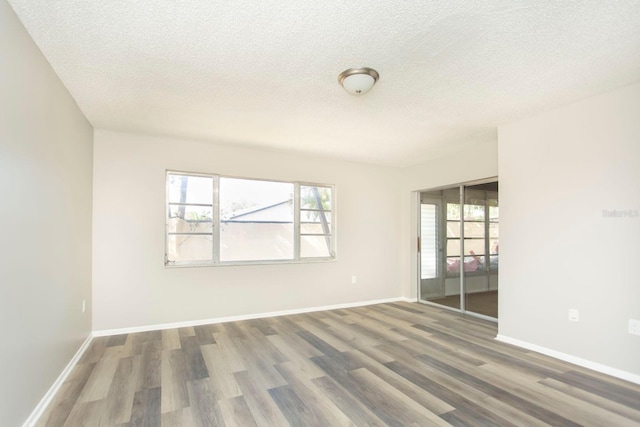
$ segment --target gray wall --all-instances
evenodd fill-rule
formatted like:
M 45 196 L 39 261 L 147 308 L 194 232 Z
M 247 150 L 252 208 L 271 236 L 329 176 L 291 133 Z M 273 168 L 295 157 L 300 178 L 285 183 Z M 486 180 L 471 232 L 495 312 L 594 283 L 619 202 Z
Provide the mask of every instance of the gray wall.
M 93 322 L 96 331 L 299 309 L 401 297 L 399 239 L 403 219 L 400 210 L 399 169 L 301 155 L 274 152 L 168 137 L 154 137 L 96 129 L 94 161 L 94 220 L 93 287 L 95 300 Z M 164 268 L 165 188 L 165 169 L 216 173 L 233 176 L 334 184 L 336 205 L 334 225 L 336 229 L 337 258 L 333 262 L 186 268 Z M 357 283 L 350 282 L 353 275 L 357 276 Z
M 640 256 L 640 83 L 498 128 L 499 130 L 500 222 L 500 262 L 499 327 L 500 335 L 636 375 L 640 375 L 640 337 L 627 333 L 628 318 L 640 319 L 640 284 L 637 272 Z M 580 322 L 568 321 L 568 309 L 579 309 Z M 619 217 L 606 217 L 606 211 L 622 211 Z
M 0 425 L 17 426 L 23 423 L 90 333 L 91 327 L 91 219 L 92 197 L 92 128 L 13 12 L 5 0 L 0 0 L 0 221 L 2 227 L 0 248 L 0 323 L 2 337 L 0 395 Z M 81 309 L 82 299 L 87 299 L 87 312 L 83 314 Z

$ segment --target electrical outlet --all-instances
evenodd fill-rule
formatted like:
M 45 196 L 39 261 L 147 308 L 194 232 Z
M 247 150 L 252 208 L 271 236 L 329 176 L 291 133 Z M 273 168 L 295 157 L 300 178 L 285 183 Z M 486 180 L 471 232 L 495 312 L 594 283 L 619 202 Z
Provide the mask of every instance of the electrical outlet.
M 576 309 L 569 309 L 569 311 L 568 315 L 569 321 L 578 322 L 579 320 L 579 311 Z
M 84 298 L 82 301 L 82 313 L 85 313 L 86 309 L 86 301 Z
M 631 334 L 640 336 L 640 320 L 633 319 L 629 319 L 628 324 L 628 332 Z
M 351 279 L 352 283 L 352 284 L 356 284 L 357 282 L 357 276 L 353 275 Z

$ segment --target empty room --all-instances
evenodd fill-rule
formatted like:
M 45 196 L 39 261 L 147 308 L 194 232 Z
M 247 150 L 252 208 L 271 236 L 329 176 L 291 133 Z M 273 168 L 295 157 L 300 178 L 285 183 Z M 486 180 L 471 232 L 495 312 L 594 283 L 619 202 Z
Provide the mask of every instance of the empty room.
M 0 180 L 4 245 L 0 257 L 0 314 L 2 321 L 0 426 L 640 426 L 640 282 L 635 276 L 640 247 L 640 1 L 368 1 L 293 2 L 0 0 Z

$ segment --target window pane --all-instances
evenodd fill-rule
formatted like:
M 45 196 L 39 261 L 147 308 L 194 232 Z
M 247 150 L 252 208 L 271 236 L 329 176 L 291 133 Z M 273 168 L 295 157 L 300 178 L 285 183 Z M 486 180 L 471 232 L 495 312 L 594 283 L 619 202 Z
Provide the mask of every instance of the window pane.
M 497 206 L 490 206 L 489 209 L 490 221 L 497 222 L 499 221 L 499 207 Z
M 287 223 L 265 222 L 259 223 L 225 221 L 221 222 L 220 261 L 249 261 L 272 260 L 284 260 L 293 258 L 294 242 L 293 223 Z
M 447 237 L 460 237 L 460 222 L 458 221 L 447 221 Z
M 235 219 L 251 220 L 286 221 L 293 221 L 293 206 L 292 208 L 294 186 L 292 183 L 230 178 L 220 177 L 219 193 L 221 216 L 222 220 Z
M 301 223 L 301 228 L 300 230 L 301 234 L 326 234 L 321 223 Z M 327 226 L 330 233 L 331 228 L 331 224 L 327 222 Z
M 464 220 L 484 220 L 485 214 L 485 207 L 482 205 L 476 205 L 464 204 Z
M 301 236 L 300 247 L 300 256 L 304 258 L 323 257 L 328 257 L 331 255 L 329 250 L 330 244 L 329 237 L 321 236 Z
M 323 222 L 330 223 L 331 221 L 331 213 L 326 211 L 311 211 L 301 210 L 300 215 L 300 219 L 301 223 L 315 223 L 322 224 Z
M 489 226 L 489 237 L 494 238 L 498 238 L 499 236 L 499 224 L 497 223 L 490 223 Z
M 464 234 L 465 238 L 474 237 L 481 238 L 485 238 L 485 222 L 464 222 Z
M 447 203 L 447 219 L 450 220 L 460 220 L 460 205 L 458 204 L 451 203 Z
M 460 240 L 458 239 L 450 239 L 448 240 L 447 241 L 447 251 L 446 255 L 449 256 L 459 256 L 460 254 Z
M 293 198 L 294 184 L 288 183 L 220 177 L 219 191 L 221 224 L 220 231 L 220 261 L 251 261 L 293 259 L 294 234 L 293 223 Z
M 308 186 L 300 185 L 300 202 L 301 208 L 331 210 L 332 202 L 331 187 Z
M 464 227 L 465 237 L 476 237 L 480 238 L 484 237 L 485 233 L 485 222 L 465 222 Z M 460 222 L 456 221 L 447 221 L 447 237 L 460 237 Z
M 174 203 L 210 204 L 212 204 L 213 196 L 213 177 L 192 176 L 175 174 L 168 174 L 168 194 L 169 202 Z
M 182 233 L 212 233 L 212 212 L 210 207 L 175 205 L 169 205 L 169 217 L 167 223 L 167 231 L 171 233 L 177 232 Z
M 470 252 L 473 251 L 475 255 L 484 255 L 485 250 L 484 245 L 485 239 L 465 239 L 465 255 L 474 255 Z M 460 239 L 447 239 L 447 256 L 460 256 Z
M 484 255 L 485 251 L 485 239 L 464 239 L 464 249 L 465 255 Z
M 169 235 L 167 238 L 167 254 L 168 260 L 173 262 L 190 261 L 210 261 L 213 259 L 212 254 L 212 236 L 208 235 Z
M 331 250 L 332 246 L 332 211 L 332 189 L 329 187 L 300 185 L 300 190 L 300 258 L 309 258 L 328 257 L 332 256 Z M 326 236 L 307 236 L 303 234 L 330 234 Z

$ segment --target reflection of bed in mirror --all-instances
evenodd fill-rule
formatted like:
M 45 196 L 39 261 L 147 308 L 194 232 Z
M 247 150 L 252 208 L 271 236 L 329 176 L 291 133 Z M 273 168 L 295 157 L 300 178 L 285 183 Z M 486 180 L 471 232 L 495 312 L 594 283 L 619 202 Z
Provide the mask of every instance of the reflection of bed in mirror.
M 485 256 L 477 256 L 474 251 L 470 251 L 472 255 L 464 257 L 464 272 L 486 271 L 485 262 L 484 264 Z M 447 259 L 447 273 L 460 273 L 460 261 L 459 257 L 454 259 Z M 489 256 L 490 266 L 490 270 L 497 271 L 498 267 L 498 254 Z
M 464 256 L 464 272 L 471 272 L 480 270 L 484 270 L 483 258 L 476 255 L 474 251 L 470 251 L 471 256 Z M 454 259 L 447 259 L 447 273 L 460 273 L 460 261 L 459 257 Z

